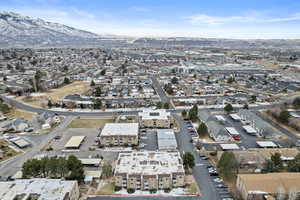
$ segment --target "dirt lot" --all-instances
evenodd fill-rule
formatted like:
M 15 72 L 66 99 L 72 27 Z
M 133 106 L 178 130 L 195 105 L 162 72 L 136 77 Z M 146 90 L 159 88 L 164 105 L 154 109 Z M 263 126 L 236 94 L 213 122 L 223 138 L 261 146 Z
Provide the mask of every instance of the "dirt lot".
M 17 117 L 23 118 L 29 121 L 33 119 L 31 118 L 36 114 L 29 112 L 24 111 L 17 109 L 12 109 L 9 113 L 5 114 L 6 117 L 11 118 L 19 118 Z
M 13 150 L 14 149 L 9 148 L 9 143 L 7 141 L 0 139 L 0 150 L 4 151 L 4 157 L 1 159 L 0 157 L 0 162 L 6 160 L 19 154 L 20 153 Z
M 78 119 L 74 119 L 69 125 L 68 128 L 103 128 L 106 123 L 110 123 L 113 122 L 113 119 L 109 118 L 76 118 Z
M 90 87 L 90 84 L 86 82 L 81 81 L 77 81 L 70 84 L 57 89 L 54 89 L 49 92 L 46 93 L 48 97 L 54 101 L 56 101 L 60 100 L 65 96 L 71 94 L 82 94 L 88 91 Z
M 43 106 L 47 105 L 48 101 L 47 99 L 50 99 L 55 102 L 60 100 L 67 95 L 74 94 L 83 94 L 89 90 L 90 88 L 90 84 L 86 82 L 80 81 L 76 81 L 68 85 L 61 87 L 62 88 L 53 89 L 47 92 L 41 94 L 43 94 L 42 96 L 29 98 L 25 97 L 18 97 L 17 100 L 19 100 L 23 101 L 28 104 L 39 107 L 43 107 Z

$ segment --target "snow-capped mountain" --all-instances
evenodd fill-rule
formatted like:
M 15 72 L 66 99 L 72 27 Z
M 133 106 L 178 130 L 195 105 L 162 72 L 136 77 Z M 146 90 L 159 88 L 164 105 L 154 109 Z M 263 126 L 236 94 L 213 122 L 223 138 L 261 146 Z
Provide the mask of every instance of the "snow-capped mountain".
M 57 23 L 48 22 L 41 19 L 36 19 L 11 12 L 4 12 L 0 12 L 0 46 L 35 46 L 68 45 L 90 43 L 95 40 L 100 39 L 99 35 L 89 32 L 81 30 L 76 29 L 68 26 Z

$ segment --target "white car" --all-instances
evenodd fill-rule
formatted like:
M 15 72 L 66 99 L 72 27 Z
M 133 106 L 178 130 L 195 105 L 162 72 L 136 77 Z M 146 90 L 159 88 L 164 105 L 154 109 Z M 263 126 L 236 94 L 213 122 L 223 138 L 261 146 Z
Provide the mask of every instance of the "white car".
M 219 183 L 223 182 L 223 179 L 219 178 L 216 178 L 212 180 L 215 181 L 213 182 Z

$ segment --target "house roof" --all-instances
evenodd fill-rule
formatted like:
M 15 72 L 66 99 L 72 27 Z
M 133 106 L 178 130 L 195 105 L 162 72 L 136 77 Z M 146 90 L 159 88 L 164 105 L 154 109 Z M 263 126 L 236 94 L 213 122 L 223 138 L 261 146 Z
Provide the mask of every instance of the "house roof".
M 16 118 L 15 120 L 8 124 L 2 127 L 5 128 L 9 128 L 17 126 L 23 123 L 27 123 L 27 121 L 21 118 Z
M 278 191 L 282 190 L 282 192 L 287 193 L 292 189 L 296 189 L 299 190 L 300 188 L 300 173 L 270 173 L 266 174 L 239 174 L 238 177 L 241 181 L 245 185 L 246 191 L 251 192 L 256 191 L 260 191 L 272 194 L 278 193 Z

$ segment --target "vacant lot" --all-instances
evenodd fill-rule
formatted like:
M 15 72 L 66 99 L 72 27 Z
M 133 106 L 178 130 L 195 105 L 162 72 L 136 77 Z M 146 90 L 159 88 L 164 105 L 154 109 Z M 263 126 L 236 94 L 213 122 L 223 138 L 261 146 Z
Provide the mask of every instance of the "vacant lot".
M 78 118 L 76 119 L 75 119 L 69 124 L 68 128 L 103 128 L 106 123 L 112 123 L 113 121 L 113 119 L 109 118 Z
M 23 118 L 29 121 L 33 119 L 32 118 L 34 115 L 34 113 L 24 111 L 17 109 L 12 109 L 9 113 L 5 114 L 6 117 L 11 118 Z
M 82 94 L 88 91 L 90 87 L 90 84 L 86 82 L 80 81 L 76 81 L 68 85 L 64 86 L 60 88 L 54 89 L 46 93 L 48 97 L 54 101 L 56 101 L 61 100 L 64 96 L 72 94 Z
M 99 195 L 106 195 L 113 194 L 114 192 L 114 185 L 112 183 L 108 183 L 104 185 L 97 191 L 98 196 Z
M 89 90 L 90 86 L 90 84 L 86 82 L 80 81 L 76 81 L 68 85 L 66 85 L 60 88 L 50 90 L 50 91 L 42 93 L 43 95 L 41 96 L 29 98 L 27 97 L 18 97 L 17 100 L 20 100 L 28 104 L 39 107 L 44 107 L 47 105 L 48 101 L 48 99 L 50 99 L 54 102 L 58 101 L 62 99 L 67 95 L 76 94 L 83 94 Z
M 1 159 L 0 157 L 0 162 L 8 159 L 17 155 L 18 154 L 20 153 L 15 151 L 9 147 L 9 143 L 7 141 L 0 139 L 0 151 L 1 149 L 4 153 L 4 157 Z

